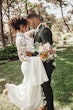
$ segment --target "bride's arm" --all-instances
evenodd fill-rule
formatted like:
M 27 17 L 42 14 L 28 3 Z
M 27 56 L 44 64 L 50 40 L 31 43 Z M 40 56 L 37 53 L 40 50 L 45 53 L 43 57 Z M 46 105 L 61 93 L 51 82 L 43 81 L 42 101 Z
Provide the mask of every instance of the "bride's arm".
M 33 37 L 33 35 L 36 31 L 36 29 L 33 29 L 27 32 L 25 32 L 25 36 L 28 37 Z
M 28 57 L 33 55 L 32 54 L 31 52 L 27 52 L 25 47 L 22 47 L 21 50 L 18 50 L 18 55 L 19 59 L 22 63 L 24 61 L 29 61 Z
M 26 44 L 24 40 L 25 39 L 19 38 L 16 40 L 16 45 L 18 54 L 19 60 L 22 62 L 27 60 L 26 55 Z
M 20 49 L 22 50 L 17 50 L 19 59 L 21 62 L 26 61 L 26 54 L 24 50 L 23 49 L 25 48 Z

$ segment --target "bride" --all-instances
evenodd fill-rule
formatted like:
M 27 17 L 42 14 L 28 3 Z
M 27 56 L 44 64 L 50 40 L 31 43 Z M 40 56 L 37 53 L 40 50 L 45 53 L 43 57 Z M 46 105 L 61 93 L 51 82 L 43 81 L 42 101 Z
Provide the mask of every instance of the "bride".
M 18 85 L 12 84 L 7 83 L 5 86 L 6 90 L 5 88 L 3 92 L 4 96 L 6 93 L 10 101 L 14 104 L 21 110 L 37 110 L 40 105 L 42 97 L 41 99 L 41 84 L 42 84 L 47 81 L 48 81 L 48 77 L 46 75 L 44 67 L 41 60 L 40 61 L 40 57 L 36 56 L 32 56 L 33 50 L 34 52 L 33 47 L 33 45 L 34 41 L 32 37 L 31 37 L 33 33 L 35 33 L 36 30 L 34 30 L 28 31 L 29 25 L 29 23 L 26 18 L 25 20 L 23 17 L 18 18 L 14 17 L 16 18 L 12 18 L 9 23 L 10 27 L 14 29 L 16 33 L 16 45 L 19 59 L 22 63 L 21 66 L 21 70 L 24 77 L 22 83 Z

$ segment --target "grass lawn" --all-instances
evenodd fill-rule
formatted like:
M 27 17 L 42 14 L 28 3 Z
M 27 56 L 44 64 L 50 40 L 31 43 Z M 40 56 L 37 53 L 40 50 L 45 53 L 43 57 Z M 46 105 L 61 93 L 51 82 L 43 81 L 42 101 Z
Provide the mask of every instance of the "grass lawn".
M 9 61 L 5 62 L 5 60 L 3 64 L 1 64 L 0 65 L 0 78 L 5 79 L 6 79 L 6 82 L 11 82 L 12 83 L 19 84 L 21 82 L 22 78 L 23 74 L 22 76 L 21 69 L 21 63 L 18 59 L 17 61 Z M 2 63 L 2 61 L 0 62 Z
M 60 104 L 66 106 L 64 105 L 68 105 L 72 104 L 72 109 L 70 110 L 73 110 L 73 47 L 69 47 L 65 48 L 59 48 L 57 52 L 58 57 L 56 59 L 56 68 L 54 72 L 53 71 L 52 80 L 52 84 L 54 95 L 55 101 L 58 101 Z
M 57 102 L 62 106 L 69 106 L 67 105 L 71 106 L 71 108 L 66 110 L 73 110 L 73 47 L 67 47 L 65 48 L 58 48 L 57 54 L 58 56 L 56 59 L 56 69 L 54 71 L 52 75 L 52 86 L 54 94 L 54 98 L 55 102 Z M 21 62 L 17 60 L 18 61 L 0 61 L 0 79 L 3 78 L 1 79 L 6 79 L 6 82 L 14 83 L 16 84 L 20 84 L 22 80 L 23 76 L 21 72 L 20 66 L 21 64 Z M 11 108 L 13 109 L 8 109 L 9 107 L 6 109 L 7 108 L 3 109 L 0 108 L 0 110 L 19 110 L 15 108 L 16 109 Z M 0 107 L 2 107 L 3 105 L 0 99 Z M 4 106 L 5 104 L 6 103 L 3 98 Z M 63 109 L 58 109 L 61 110 Z

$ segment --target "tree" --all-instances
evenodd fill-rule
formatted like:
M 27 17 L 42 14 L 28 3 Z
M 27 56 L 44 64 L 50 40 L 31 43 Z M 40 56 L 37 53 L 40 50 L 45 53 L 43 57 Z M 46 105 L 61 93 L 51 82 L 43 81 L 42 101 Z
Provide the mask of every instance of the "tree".
M 0 0 L 0 35 L 2 43 L 3 48 L 5 48 L 6 45 L 4 36 L 3 25 L 2 12 L 2 0 Z
M 64 6 L 68 6 L 69 2 L 68 2 L 64 0 L 46 0 L 47 2 L 51 2 L 56 5 L 60 6 L 61 10 L 61 14 L 63 19 L 64 24 L 65 24 L 70 32 L 71 32 L 71 30 L 66 21 L 63 14 L 63 10 L 62 7 Z
M 8 22 L 10 19 L 10 13 L 9 4 L 9 0 L 7 0 L 7 4 L 8 8 L 7 7 L 8 15 L 7 13 L 8 17 Z M 13 45 L 13 39 L 10 28 L 9 30 L 9 34 L 10 38 L 10 44 Z

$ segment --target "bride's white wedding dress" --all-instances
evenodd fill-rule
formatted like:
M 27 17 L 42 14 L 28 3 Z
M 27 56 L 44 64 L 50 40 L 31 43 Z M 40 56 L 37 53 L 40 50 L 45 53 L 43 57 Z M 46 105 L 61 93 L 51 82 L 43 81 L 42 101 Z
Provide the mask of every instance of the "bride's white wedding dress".
M 24 77 L 22 83 L 18 85 L 6 83 L 8 84 L 5 85 L 8 91 L 8 96 L 9 100 L 22 110 L 37 110 L 40 105 L 42 97 L 41 99 L 41 84 L 47 81 L 48 81 L 48 77 L 47 76 L 43 65 L 39 57 L 38 56 L 34 57 L 27 57 L 25 54 L 25 53 L 27 50 L 31 51 L 32 49 L 33 43 L 33 39 L 28 37 L 29 35 L 30 37 L 30 33 L 34 31 L 29 32 L 25 33 L 26 34 L 20 33 L 18 32 L 16 36 L 16 44 L 19 57 L 19 58 L 22 62 L 21 67 L 22 73 Z

